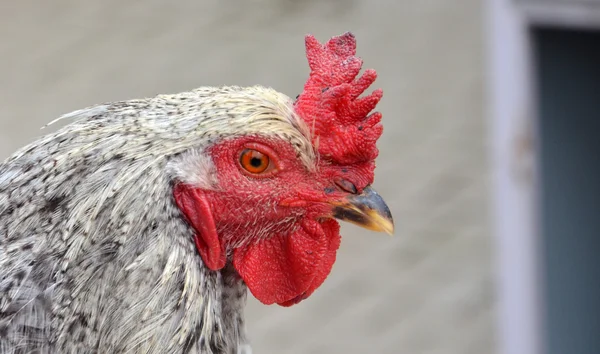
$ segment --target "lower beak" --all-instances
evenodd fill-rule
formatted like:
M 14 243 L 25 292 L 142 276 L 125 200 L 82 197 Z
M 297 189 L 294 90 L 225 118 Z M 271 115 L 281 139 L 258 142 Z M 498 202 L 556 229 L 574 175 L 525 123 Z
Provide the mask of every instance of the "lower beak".
M 355 195 L 351 195 L 338 202 L 333 203 L 333 216 L 338 219 L 352 223 L 367 229 L 379 232 L 385 232 L 392 235 L 394 231 L 394 227 L 393 218 L 389 209 L 386 203 L 376 191 L 370 187 L 366 187 L 361 194 Z

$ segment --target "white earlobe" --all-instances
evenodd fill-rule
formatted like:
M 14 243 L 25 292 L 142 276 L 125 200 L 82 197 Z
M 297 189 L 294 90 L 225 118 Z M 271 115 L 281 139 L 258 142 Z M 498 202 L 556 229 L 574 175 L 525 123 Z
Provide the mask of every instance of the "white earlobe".
M 167 166 L 167 171 L 172 180 L 176 180 L 184 183 L 193 186 L 206 190 L 212 190 L 218 185 L 218 181 L 214 164 L 211 158 L 206 152 L 193 149 L 186 152 L 172 159 Z

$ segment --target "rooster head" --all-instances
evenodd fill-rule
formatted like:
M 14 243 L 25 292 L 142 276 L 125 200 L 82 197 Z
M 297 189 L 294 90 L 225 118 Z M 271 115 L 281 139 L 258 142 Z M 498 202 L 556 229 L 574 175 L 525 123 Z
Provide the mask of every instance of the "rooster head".
M 371 113 L 382 96 L 381 89 L 361 98 L 360 96 L 376 79 L 376 71 L 368 70 L 358 77 L 363 62 L 355 55 L 356 43 L 353 34 L 345 33 L 322 45 L 312 36 L 306 36 L 306 50 L 311 72 L 303 91 L 295 101 L 273 90 L 261 87 L 242 88 L 230 87 L 212 93 L 199 110 L 210 117 L 204 124 L 209 143 L 203 152 L 191 152 L 181 157 L 175 173 L 178 177 L 174 187 L 175 202 L 194 231 L 197 250 L 208 268 L 218 270 L 231 262 L 254 296 L 265 304 L 293 305 L 308 297 L 320 286 L 331 271 L 340 242 L 340 228 L 336 219 L 344 220 L 375 231 L 393 232 L 392 216 L 383 199 L 370 187 L 374 178 L 375 159 L 378 154 L 376 142 L 382 132 L 381 113 Z

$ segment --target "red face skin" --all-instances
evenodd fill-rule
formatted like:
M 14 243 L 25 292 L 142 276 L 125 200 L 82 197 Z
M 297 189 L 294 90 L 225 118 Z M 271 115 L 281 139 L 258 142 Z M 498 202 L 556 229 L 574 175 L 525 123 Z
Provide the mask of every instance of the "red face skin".
M 299 159 L 291 145 L 284 140 L 269 140 L 258 137 L 244 137 L 225 141 L 214 146 L 210 151 L 218 177 L 218 190 L 205 191 L 185 184 L 176 185 L 174 193 L 177 204 L 196 231 L 196 243 L 198 250 L 206 265 L 213 270 L 221 269 L 228 261 L 232 261 L 234 267 L 257 299 L 266 304 L 293 305 L 308 297 L 321 285 L 331 270 L 340 244 L 339 223 L 331 218 L 332 207 L 330 203 L 339 201 L 350 194 L 336 186 L 335 180 L 342 178 L 353 183 L 359 193 L 370 183 L 368 171 L 372 171 L 372 162 L 353 166 L 340 166 L 321 161 L 316 172 L 309 172 Z M 240 154 L 246 148 L 257 150 L 269 156 L 272 165 L 264 173 L 254 174 L 247 172 L 240 163 Z

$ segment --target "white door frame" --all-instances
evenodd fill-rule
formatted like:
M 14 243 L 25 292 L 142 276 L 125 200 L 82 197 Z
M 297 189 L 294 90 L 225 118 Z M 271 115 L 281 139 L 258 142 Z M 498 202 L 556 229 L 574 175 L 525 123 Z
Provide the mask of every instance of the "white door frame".
M 504 354 L 545 354 L 543 291 L 541 247 L 540 198 L 539 167 L 538 124 L 532 47 L 529 34 L 530 27 L 549 25 L 563 27 L 600 28 L 600 1 L 577 1 L 571 0 L 564 4 L 540 0 L 486 0 L 487 64 L 489 135 L 492 147 L 491 160 L 493 175 L 493 201 L 495 253 L 498 302 L 498 321 L 500 352 Z

